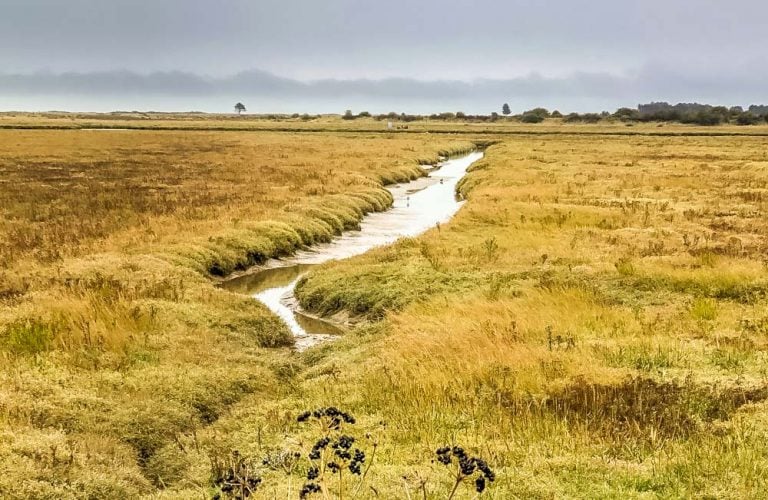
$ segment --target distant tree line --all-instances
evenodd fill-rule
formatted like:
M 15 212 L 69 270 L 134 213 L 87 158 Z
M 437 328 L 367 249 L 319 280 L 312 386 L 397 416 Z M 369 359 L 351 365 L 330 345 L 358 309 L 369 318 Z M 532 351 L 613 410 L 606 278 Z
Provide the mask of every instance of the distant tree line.
M 355 114 L 350 110 L 346 110 L 341 119 L 349 120 L 353 120 L 361 118 L 372 118 L 378 121 L 389 120 L 387 121 L 411 122 L 428 120 L 433 121 L 453 121 L 482 122 L 490 122 L 498 120 L 500 117 L 498 113 L 494 112 L 489 115 L 471 115 L 460 111 L 456 112 L 446 112 L 427 115 L 411 114 L 392 112 L 381 114 L 372 115 L 371 113 L 365 111 Z
M 404 122 L 425 121 L 456 121 L 477 122 L 516 121 L 532 124 L 540 123 L 551 118 L 560 119 L 565 123 L 597 123 L 603 120 L 621 121 L 630 124 L 636 122 L 674 122 L 707 126 L 731 123 L 742 125 L 752 125 L 768 122 L 768 105 L 752 105 L 746 110 L 739 106 L 729 107 L 695 103 L 681 103 L 673 105 L 666 102 L 654 102 L 646 104 L 641 104 L 636 108 L 623 107 L 612 113 L 605 111 L 598 113 L 574 113 L 564 114 L 556 110 L 552 111 L 539 107 L 513 115 L 508 103 L 501 107 L 502 115 L 496 112 L 486 115 L 470 115 L 460 111 L 421 115 L 391 112 L 386 114 L 371 115 L 367 112 L 354 113 L 348 109 L 341 117 L 346 120 L 354 120 L 360 118 L 372 118 L 379 121 L 385 120 Z
M 664 102 L 655 102 L 647 104 L 642 104 L 635 108 L 621 108 L 612 113 L 607 112 L 597 113 L 571 113 L 564 116 L 556 111 L 549 113 L 545 108 L 536 108 L 511 117 L 525 123 L 539 123 L 548 118 L 562 118 L 565 123 L 596 123 L 605 119 L 611 119 L 626 122 L 676 122 L 688 124 L 707 125 L 716 125 L 728 123 L 734 123 L 740 125 L 752 125 L 768 122 L 768 105 L 751 105 L 746 111 L 740 106 L 731 107 L 717 106 L 695 103 L 681 103 L 674 105 Z
M 564 114 L 556 110 L 552 111 L 539 107 L 513 115 L 510 106 L 505 103 L 501 109 L 502 113 L 493 112 L 489 114 L 467 114 L 461 111 L 423 115 L 392 112 L 374 115 L 366 111 L 355 113 L 348 109 L 341 115 L 344 120 L 370 119 L 404 123 L 419 121 L 441 121 L 446 122 L 457 121 L 483 123 L 502 121 L 514 121 L 530 124 L 537 124 L 549 119 L 558 119 L 565 123 L 579 123 L 594 124 L 604 120 L 625 122 L 629 125 L 640 122 L 672 122 L 702 125 L 717 125 L 721 124 L 754 125 L 768 122 L 768 105 L 751 105 L 745 111 L 741 106 L 728 107 L 694 103 L 681 103 L 673 105 L 665 102 L 653 102 L 639 105 L 635 108 L 622 107 L 612 113 L 605 111 L 598 113 L 574 113 Z M 299 114 L 270 114 L 252 115 L 257 118 L 271 120 L 298 119 L 305 121 L 317 119 L 321 115 Z M 238 113 L 245 112 L 245 106 L 240 103 L 234 107 Z
M 696 103 L 679 103 L 674 105 L 664 102 L 655 102 L 647 104 L 640 104 L 636 110 L 624 108 L 617 111 L 618 117 L 625 121 L 666 122 L 676 122 L 703 125 L 716 125 L 726 123 L 735 123 L 739 125 L 752 125 L 768 121 L 768 106 L 762 105 L 751 105 L 746 112 L 741 106 L 727 107 Z

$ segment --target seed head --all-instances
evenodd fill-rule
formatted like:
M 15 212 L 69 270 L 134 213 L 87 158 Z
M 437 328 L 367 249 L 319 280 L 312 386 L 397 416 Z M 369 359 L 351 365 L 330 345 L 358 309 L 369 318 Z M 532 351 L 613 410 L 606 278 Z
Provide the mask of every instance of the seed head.
M 475 481 L 475 486 L 477 493 L 481 493 L 485 490 L 486 486 L 485 477 L 483 476 L 478 476 Z
M 302 488 L 300 492 L 300 498 L 303 499 L 310 495 L 316 493 L 318 493 L 322 490 L 318 484 L 311 482 L 307 482 Z
M 305 422 L 308 421 L 312 414 L 308 411 L 302 413 L 297 417 L 297 421 L 301 423 L 301 422 Z
M 313 467 L 308 470 L 307 475 L 307 480 L 312 481 L 318 478 L 319 476 L 319 468 L 317 467 Z

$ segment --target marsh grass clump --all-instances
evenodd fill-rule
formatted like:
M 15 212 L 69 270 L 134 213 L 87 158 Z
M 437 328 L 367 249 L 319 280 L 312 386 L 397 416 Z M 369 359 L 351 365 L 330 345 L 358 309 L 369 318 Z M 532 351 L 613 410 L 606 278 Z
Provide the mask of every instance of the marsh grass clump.
M 615 263 L 615 267 L 620 276 L 631 276 L 635 275 L 636 271 L 635 267 L 631 259 L 624 256 Z
M 440 272 L 444 258 L 438 250 L 429 245 L 425 242 L 422 242 L 419 248 L 421 256 L 427 261 L 432 269 L 437 272 Z
M 739 323 L 739 329 L 742 334 L 755 336 L 760 335 L 768 335 L 768 316 L 763 316 L 758 318 L 742 318 Z
M 610 439 L 618 440 L 629 438 L 642 441 L 657 436 L 668 438 L 686 438 L 701 430 L 703 425 L 717 420 L 726 420 L 743 405 L 766 400 L 768 396 L 768 385 L 749 389 L 740 387 L 720 388 L 698 385 L 690 380 L 683 382 L 661 382 L 645 377 L 634 377 L 615 385 L 598 384 L 579 380 L 554 393 L 546 400 L 545 408 L 558 417 L 582 424 L 588 429 Z
M 693 300 L 690 309 L 690 314 L 693 319 L 704 321 L 712 321 L 716 319 L 718 311 L 717 308 L 717 304 L 713 299 L 701 298 L 700 297 Z
M 484 292 L 485 297 L 489 300 L 494 301 L 498 300 L 504 297 L 519 297 L 523 294 L 516 286 L 519 280 L 519 277 L 513 274 L 503 273 L 492 273 L 488 280 L 488 288 Z
M 486 262 L 492 263 L 497 261 L 499 257 L 499 246 L 498 241 L 496 237 L 492 237 L 486 239 L 483 243 L 482 247 Z
M 596 348 L 597 353 L 611 366 L 622 367 L 629 367 L 636 370 L 648 373 L 662 372 L 669 369 L 687 366 L 690 363 L 682 350 L 659 345 L 644 344 L 634 345 L 623 345 L 614 349 Z
M 230 455 L 222 459 L 214 460 L 212 466 L 213 473 L 212 482 L 218 491 L 213 498 L 224 498 L 240 500 L 250 498 L 257 490 L 262 482 L 253 463 L 242 455 L 237 451 L 233 451 Z
M 48 350 L 56 337 L 60 328 L 56 323 L 44 321 L 40 319 L 29 318 L 18 320 L 8 325 L 4 328 L 0 337 L 7 348 L 11 351 L 18 354 L 36 354 Z

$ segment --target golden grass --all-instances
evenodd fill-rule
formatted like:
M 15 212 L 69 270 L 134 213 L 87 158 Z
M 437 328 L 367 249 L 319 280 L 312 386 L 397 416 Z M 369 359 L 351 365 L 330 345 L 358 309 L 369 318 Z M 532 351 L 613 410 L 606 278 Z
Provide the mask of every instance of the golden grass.
M 438 156 L 473 148 L 472 143 L 426 136 L 283 134 L 278 133 L 25 131 L 0 130 L 0 211 L 0 359 L 4 360 L 0 375 L 0 459 L 5 473 L 0 481 L 0 496 L 31 498 L 125 498 L 154 493 L 172 484 L 182 471 L 201 471 L 185 455 L 193 447 L 202 459 L 209 456 L 196 441 L 189 448 L 178 444 L 220 418 L 233 405 L 251 393 L 272 400 L 290 386 L 292 338 L 285 326 L 259 303 L 216 287 L 209 274 L 223 275 L 332 237 L 342 230 L 355 227 L 366 212 L 388 208 L 391 198 L 381 185 L 424 175 L 420 163 L 436 161 Z M 208 478 L 200 479 L 201 492 L 209 488 Z
M 0 372 L 0 460 L 8 472 L 0 481 L 5 496 L 190 498 L 211 495 L 214 465 L 235 450 L 254 461 L 263 482 L 257 497 L 297 497 L 309 465 L 305 457 L 290 468 L 261 459 L 308 452 L 318 435 L 295 419 L 301 411 L 334 404 L 353 413 L 358 421 L 353 431 L 368 452 L 377 440 L 376 460 L 359 497 L 398 498 L 446 498 L 453 482 L 434 458 L 437 447 L 459 443 L 491 464 L 498 478 L 485 495 L 491 498 L 758 498 L 768 486 L 768 373 L 765 368 L 768 333 L 765 223 L 768 159 L 763 138 L 742 136 L 489 135 L 470 138 L 497 141 L 459 187 L 469 201 L 453 221 L 422 235 L 350 260 L 324 265 L 301 282 L 297 295 L 305 307 L 324 314 L 357 313 L 362 323 L 343 339 L 296 356 L 276 347 L 290 342 L 283 326 L 256 304 L 214 287 L 206 273 L 232 271 L 354 226 L 364 212 L 386 207 L 380 181 L 418 175 L 417 161 L 470 146 L 445 135 L 360 133 L 352 130 L 367 124 L 323 118 L 316 125 L 342 130 L 330 133 L 3 131 L 17 142 L 0 160 L 15 182 L 1 185 L 3 228 L 37 224 L 46 237 L 19 238 L 3 272 L 2 353 L 6 368 Z M 73 206 L 42 212 L 33 202 L 55 192 Z M 87 203 L 73 186 L 92 185 L 110 194 Z M 83 218 L 77 242 L 65 238 L 75 228 L 61 212 Z M 725 134 L 761 129 L 723 127 L 705 130 Z M 548 132 L 562 126 L 551 123 L 519 130 Z M 461 487 L 457 498 L 475 498 L 472 487 Z M 616 133 L 616 124 L 583 130 Z M 165 195 L 136 188 L 165 185 Z M 698 132 L 696 128 L 671 126 L 663 130 Z M 65 181 L 66 192 L 47 185 Z M 51 165 L 67 174 L 50 176 Z
M 232 131 L 261 130 L 333 132 L 388 132 L 387 121 L 373 118 L 360 118 L 353 120 L 343 120 L 340 115 L 312 115 L 293 117 L 286 115 L 251 115 L 184 113 L 121 112 L 107 114 L 50 112 L 38 113 L 7 113 L 0 113 L 0 128 L 115 129 L 176 130 L 211 130 Z M 629 124 L 613 119 L 603 120 L 597 124 L 567 123 L 560 119 L 548 119 L 538 125 L 526 124 L 515 120 L 503 118 L 495 122 L 449 121 L 426 119 L 405 122 L 398 120 L 393 121 L 395 133 L 440 132 L 454 134 L 513 134 L 520 135 L 581 133 L 585 134 L 656 135 L 694 134 L 709 135 L 768 135 L 768 125 L 762 123 L 750 126 L 725 125 L 714 127 L 674 123 L 643 123 Z
M 492 147 L 460 187 L 470 201 L 452 222 L 419 238 L 314 271 L 298 288 L 303 305 L 330 313 L 315 297 L 332 297 L 333 308 L 343 308 L 370 297 L 378 310 L 389 310 L 385 322 L 325 351 L 322 363 L 339 366 L 338 383 L 309 376 L 302 397 L 322 402 L 340 400 L 349 407 L 387 421 L 403 451 L 393 455 L 380 484 L 394 496 L 402 494 L 394 478 L 408 470 L 408 455 L 428 460 L 431 448 L 450 442 L 469 444 L 504 468 L 495 493 L 500 498 L 698 496 L 745 498 L 759 496 L 767 483 L 765 454 L 766 340 L 766 281 L 764 199 L 756 194 L 768 183 L 768 161 L 761 138 L 698 138 L 543 136 L 509 139 Z M 421 286 L 422 282 L 459 284 L 456 289 Z M 385 276 L 401 276 L 408 270 L 397 291 Z M 318 394 L 316 385 L 331 386 Z

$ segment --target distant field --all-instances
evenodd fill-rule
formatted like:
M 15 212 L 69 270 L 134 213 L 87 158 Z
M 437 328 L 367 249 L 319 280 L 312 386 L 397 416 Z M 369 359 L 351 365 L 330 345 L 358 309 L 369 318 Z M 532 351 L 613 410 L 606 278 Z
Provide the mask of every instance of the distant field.
M 83 113 L 0 113 L 0 129 L 5 128 L 116 129 L 177 130 L 264 131 L 297 131 L 340 132 L 344 131 L 389 132 L 387 120 L 377 120 L 373 118 L 342 119 L 339 115 L 301 116 L 295 118 L 273 115 L 196 114 L 136 113 L 91 114 Z M 559 134 L 581 133 L 586 134 L 647 135 L 676 135 L 685 134 L 708 135 L 768 135 L 768 124 L 745 126 L 702 126 L 671 123 L 625 123 L 615 120 L 604 120 L 596 124 L 566 123 L 559 119 L 549 119 L 537 125 L 526 124 L 516 120 L 502 118 L 497 121 L 478 122 L 469 120 L 447 121 L 426 119 L 413 121 L 392 120 L 393 133 L 406 133 L 430 132 L 472 135 L 480 133 L 498 135 Z
M 258 133 L 111 131 L 40 131 L 0 130 L 0 187 L 0 206 L 5 216 L 0 227 L 0 261 L 6 267 L 27 258 L 42 262 L 102 251 L 140 251 L 222 234 L 247 222 L 287 218 L 285 207 L 329 199 L 334 195 L 367 194 L 382 197 L 381 184 L 421 176 L 420 163 L 434 162 L 442 149 L 449 149 L 460 141 L 424 136 L 382 136 Z M 359 197 L 351 200 L 352 204 L 371 208 Z
M 373 120 L 272 121 L 249 118 L 152 117 L 146 122 L 168 128 L 245 127 L 248 131 L 166 131 L 0 130 L 0 465 L 0 496 L 15 498 L 209 498 L 232 450 L 238 450 L 264 481 L 257 491 L 265 498 L 296 498 L 309 468 L 306 461 L 293 462 L 293 452 L 308 450 L 319 436 L 295 419 L 304 410 L 335 405 L 355 415 L 359 447 L 376 456 L 358 498 L 446 498 L 454 480 L 434 456 L 437 447 L 458 444 L 489 462 L 497 477 L 484 496 L 491 498 L 638 498 L 671 497 L 757 498 L 768 488 L 768 246 L 768 138 L 739 135 L 768 132 L 768 127 L 695 127 L 643 125 L 408 124 L 407 134 L 360 131 L 385 125 Z M 391 201 L 381 184 L 423 175 L 420 164 L 493 142 L 459 187 L 468 201 L 453 221 L 422 235 L 353 259 L 320 266 L 298 285 L 298 298 L 307 310 L 326 317 L 355 317 L 358 326 L 342 341 L 293 355 L 288 329 L 259 304 L 215 287 L 217 278 L 354 228 L 366 212 L 385 209 Z M 2 126 L 130 126 L 134 118 L 1 115 Z M 475 498 L 471 483 L 453 498 Z M 473 131 L 462 136 L 422 131 L 437 126 L 441 132 Z M 716 135 L 656 136 L 657 131 Z M 296 128 L 286 132 L 255 129 Z

